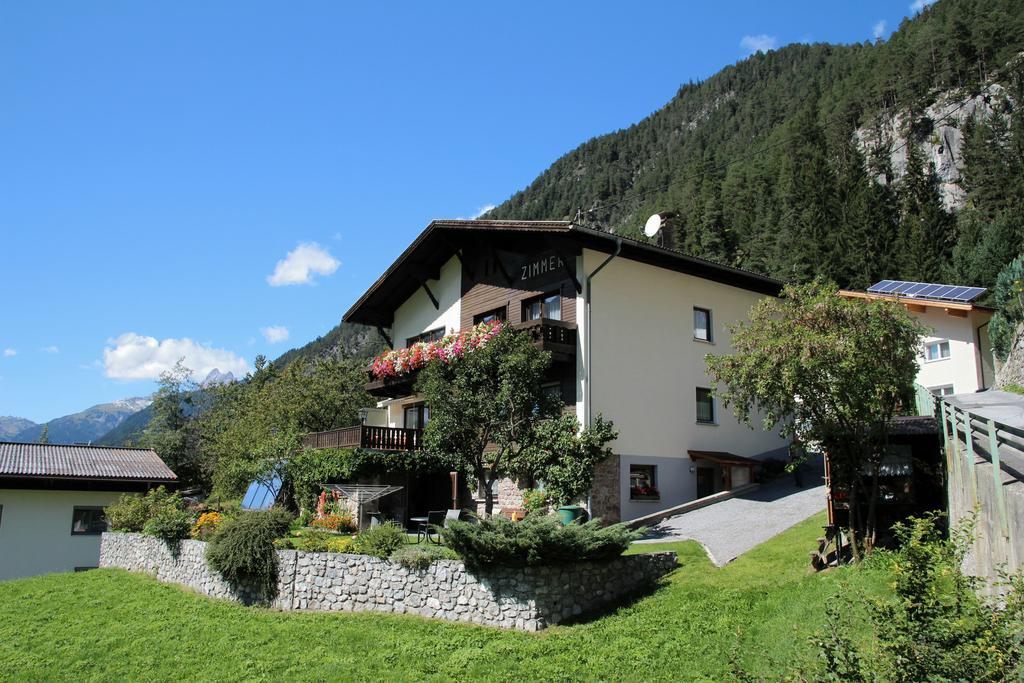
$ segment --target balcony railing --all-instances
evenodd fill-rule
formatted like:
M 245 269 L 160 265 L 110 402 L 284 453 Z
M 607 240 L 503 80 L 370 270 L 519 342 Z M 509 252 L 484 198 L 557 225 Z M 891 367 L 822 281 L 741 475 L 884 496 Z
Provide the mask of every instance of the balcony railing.
M 543 349 L 552 353 L 555 360 L 567 360 L 574 357 L 576 349 L 577 326 L 573 323 L 544 318 L 514 324 L 512 327 L 529 335 L 536 345 Z
M 385 451 L 409 451 L 422 449 L 422 430 L 418 429 L 383 427 L 358 425 L 349 427 L 307 434 L 304 439 L 304 446 L 308 448 L 350 448 L 357 447 Z

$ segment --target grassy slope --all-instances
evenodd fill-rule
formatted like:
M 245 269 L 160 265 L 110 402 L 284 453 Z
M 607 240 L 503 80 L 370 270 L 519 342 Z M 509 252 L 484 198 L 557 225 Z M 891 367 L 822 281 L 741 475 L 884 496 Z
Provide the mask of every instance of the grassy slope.
M 810 657 L 806 637 L 821 623 L 822 603 L 845 583 L 864 594 L 882 591 L 882 577 L 871 570 L 845 569 L 817 575 L 808 572 L 807 554 L 824 520 L 821 514 L 768 542 L 724 569 L 714 569 L 695 542 L 638 547 L 634 550 L 676 549 L 682 565 L 658 591 L 608 616 L 587 624 L 554 627 L 538 635 L 438 622 L 415 617 L 360 614 L 277 613 L 203 598 L 141 576 L 115 570 L 45 576 L 0 584 L 0 658 L 4 674 L 23 679 L 281 679 L 420 679 L 424 678 L 510 680 L 531 679 L 722 679 L 728 677 L 732 652 L 742 652 L 746 669 L 767 673 L 775 662 L 793 663 Z

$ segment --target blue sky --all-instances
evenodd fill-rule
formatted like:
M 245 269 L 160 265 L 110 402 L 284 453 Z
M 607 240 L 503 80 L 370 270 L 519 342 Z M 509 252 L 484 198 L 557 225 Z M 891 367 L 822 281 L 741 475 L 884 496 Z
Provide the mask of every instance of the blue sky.
M 630 125 L 666 103 L 682 83 L 707 77 L 753 51 L 801 41 L 853 42 L 888 36 L 914 8 L 903 2 L 734 2 L 725 3 L 609 3 L 581 2 L 350 4 L 334 2 L 9 2 L 0 4 L 0 287 L 0 413 L 42 421 L 110 400 L 152 392 L 156 375 L 183 354 L 197 367 L 243 372 L 260 352 L 272 358 L 325 332 L 431 218 L 472 216 L 526 185 L 557 158 L 590 137 Z

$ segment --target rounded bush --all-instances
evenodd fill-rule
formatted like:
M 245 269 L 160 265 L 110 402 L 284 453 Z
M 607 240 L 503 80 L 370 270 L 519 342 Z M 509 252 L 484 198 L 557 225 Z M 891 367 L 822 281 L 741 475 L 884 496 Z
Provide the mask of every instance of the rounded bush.
M 387 558 L 394 552 L 407 544 L 408 538 L 403 528 L 394 522 L 387 522 L 375 527 L 365 530 L 357 535 L 354 540 L 353 549 L 355 553 L 375 556 L 382 558 Z

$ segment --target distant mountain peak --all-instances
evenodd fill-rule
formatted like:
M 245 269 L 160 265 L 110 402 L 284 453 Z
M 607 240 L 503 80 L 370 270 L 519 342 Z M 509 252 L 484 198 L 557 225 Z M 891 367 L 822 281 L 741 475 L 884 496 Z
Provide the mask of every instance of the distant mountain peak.
M 205 388 L 218 385 L 230 383 L 236 381 L 236 379 L 232 372 L 222 373 L 218 368 L 214 368 L 209 372 L 204 380 L 200 383 L 200 387 Z

